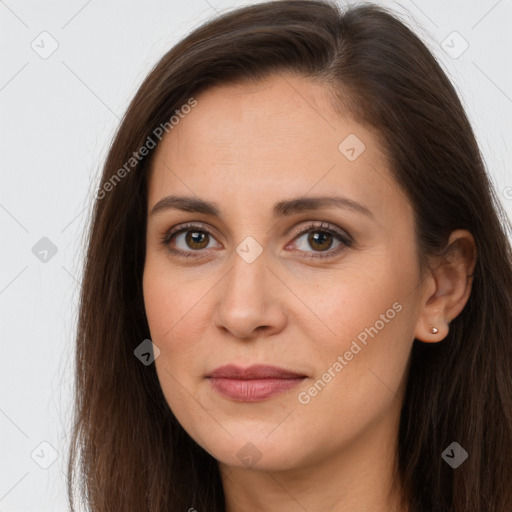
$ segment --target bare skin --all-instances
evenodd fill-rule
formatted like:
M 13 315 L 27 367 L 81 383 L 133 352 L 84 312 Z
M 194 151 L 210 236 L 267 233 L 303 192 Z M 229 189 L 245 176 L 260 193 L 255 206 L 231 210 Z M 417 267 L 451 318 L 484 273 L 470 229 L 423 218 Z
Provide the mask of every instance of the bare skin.
M 158 377 L 168 404 L 188 434 L 219 461 L 228 512 L 321 512 L 408 512 L 399 506 L 400 484 L 392 485 L 400 413 L 405 389 L 409 357 L 414 338 L 427 342 L 439 342 L 447 336 L 450 321 L 462 311 L 472 289 L 466 276 L 472 274 L 476 256 L 473 236 L 462 229 L 451 234 L 452 258 L 421 276 L 416 253 L 412 207 L 393 177 L 374 133 L 352 120 L 335 114 L 325 87 L 294 75 L 281 73 L 260 83 L 214 87 L 197 96 L 198 105 L 166 135 L 157 149 L 149 178 L 146 258 L 143 281 L 145 305 L 153 343 L 162 351 L 155 361 Z M 228 362 L 244 367 L 257 363 L 276 365 L 307 376 L 298 386 L 263 400 L 251 402 L 235 401 L 215 391 L 205 374 Z M 282 218 L 273 218 L 274 203 L 318 196 L 342 196 L 365 206 L 371 213 L 331 206 L 312 211 L 296 211 Z M 169 208 L 150 214 L 155 204 L 170 194 L 216 202 L 221 216 Z M 187 232 L 174 235 L 168 246 L 158 242 L 170 228 L 192 223 Z M 353 152 L 339 144 L 353 133 L 366 147 Z M 353 240 L 348 246 L 325 227 Z M 192 257 L 180 259 L 170 248 Z M 258 256 L 249 263 L 245 255 Z M 313 224 L 313 233 L 303 233 Z

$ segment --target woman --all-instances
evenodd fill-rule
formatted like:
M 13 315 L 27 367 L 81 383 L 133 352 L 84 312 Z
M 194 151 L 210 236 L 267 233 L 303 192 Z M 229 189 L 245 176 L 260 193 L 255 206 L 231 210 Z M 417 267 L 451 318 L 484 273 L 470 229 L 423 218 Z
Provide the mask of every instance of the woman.
M 75 468 L 80 465 L 80 494 L 91 510 L 212 511 L 475 511 L 504 512 L 512 509 L 512 259 L 506 218 L 487 177 L 474 134 L 453 87 L 429 51 L 411 31 L 383 8 L 368 4 L 342 9 L 331 1 L 282 1 L 245 6 L 202 25 L 169 51 L 151 71 L 131 103 L 109 151 L 93 214 L 81 299 L 77 343 L 76 423 L 69 461 L 69 497 L 73 509 Z

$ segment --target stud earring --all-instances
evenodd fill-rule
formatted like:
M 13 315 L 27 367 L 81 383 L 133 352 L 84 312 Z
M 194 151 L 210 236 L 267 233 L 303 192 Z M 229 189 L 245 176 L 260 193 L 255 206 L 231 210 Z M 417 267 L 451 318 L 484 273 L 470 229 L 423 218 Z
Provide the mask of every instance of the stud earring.
M 430 326 L 429 328 L 429 332 L 433 334 L 437 334 L 438 333 L 438 329 L 435 327 L 434 326 Z

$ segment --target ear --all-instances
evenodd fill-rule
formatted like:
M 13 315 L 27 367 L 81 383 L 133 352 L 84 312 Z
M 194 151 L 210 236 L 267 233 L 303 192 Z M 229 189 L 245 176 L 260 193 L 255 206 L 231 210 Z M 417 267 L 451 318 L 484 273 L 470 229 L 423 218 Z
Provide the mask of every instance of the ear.
M 423 293 L 419 307 L 419 315 L 414 335 L 416 339 L 429 343 L 438 342 L 444 339 L 449 331 L 449 323 L 461 313 L 469 298 L 472 287 L 472 280 L 477 256 L 476 245 L 473 237 L 469 231 L 460 229 L 452 232 L 443 255 L 429 271 L 423 289 Z

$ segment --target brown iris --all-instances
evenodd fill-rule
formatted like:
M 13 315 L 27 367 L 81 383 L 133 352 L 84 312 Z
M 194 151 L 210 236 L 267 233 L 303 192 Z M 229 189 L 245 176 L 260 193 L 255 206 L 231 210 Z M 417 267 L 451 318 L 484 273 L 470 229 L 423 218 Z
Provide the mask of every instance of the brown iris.
M 191 248 L 200 249 L 205 248 L 208 244 L 208 233 L 201 231 L 188 231 L 185 238 L 187 243 Z M 202 241 L 200 240 L 202 237 Z
M 318 231 L 314 231 L 309 233 L 308 237 L 308 241 L 314 249 L 315 248 L 315 244 L 319 244 L 323 247 L 319 247 L 320 250 L 324 250 L 330 248 L 332 244 L 332 235 L 328 233 Z

